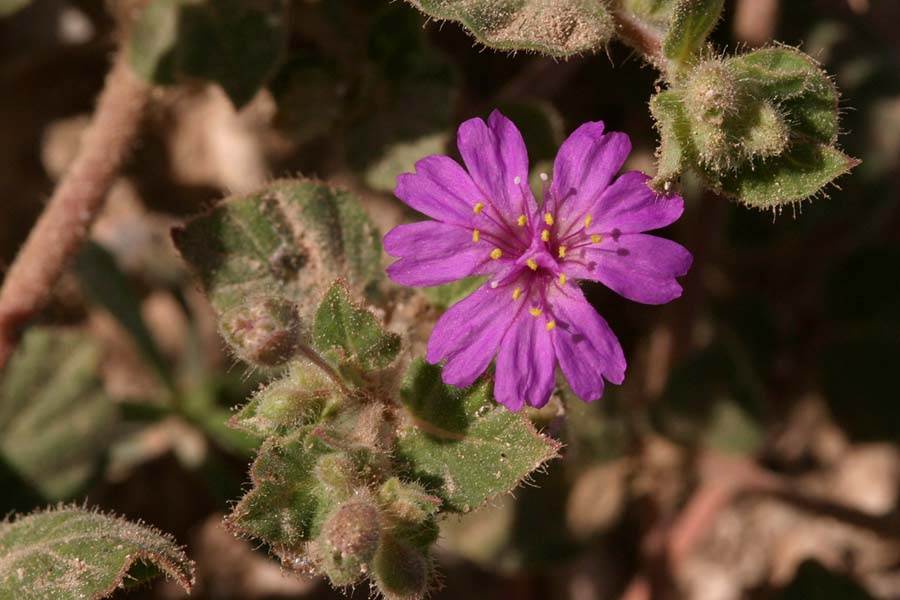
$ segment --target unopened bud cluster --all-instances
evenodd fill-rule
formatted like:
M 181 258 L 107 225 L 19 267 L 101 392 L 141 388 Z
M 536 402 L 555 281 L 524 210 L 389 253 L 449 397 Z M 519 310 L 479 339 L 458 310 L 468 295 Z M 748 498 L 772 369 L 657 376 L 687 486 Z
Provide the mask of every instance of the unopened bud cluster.
M 254 298 L 242 305 L 232 309 L 222 316 L 220 327 L 223 336 L 238 357 L 251 364 L 274 367 L 284 364 L 294 356 L 300 343 L 300 320 L 295 304 L 279 298 Z

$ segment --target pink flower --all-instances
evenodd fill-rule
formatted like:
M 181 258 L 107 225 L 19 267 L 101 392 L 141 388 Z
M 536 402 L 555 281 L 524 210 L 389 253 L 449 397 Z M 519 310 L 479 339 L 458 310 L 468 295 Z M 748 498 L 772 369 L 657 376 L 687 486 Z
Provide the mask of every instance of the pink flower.
M 495 110 L 487 122 L 472 118 L 459 126 L 457 143 L 468 172 L 450 157 L 433 155 L 418 161 L 415 173 L 400 175 L 395 193 L 406 205 L 434 219 L 398 226 L 384 237 L 386 252 L 400 259 L 388 268 L 389 277 L 401 284 L 415 286 L 439 286 L 470 275 L 491 275 L 485 285 L 449 309 L 436 324 L 428 343 L 427 360 L 434 364 L 446 359 L 442 377 L 446 383 L 462 387 L 470 385 L 486 370 L 496 355 L 495 398 L 514 412 L 526 405 L 542 407 L 553 391 L 557 362 L 575 394 L 588 403 L 603 396 L 604 380 L 620 385 L 627 366 L 620 343 L 605 321 L 586 300 L 577 282 L 583 278 L 600 282 L 625 297 L 646 304 L 664 304 L 682 295 L 676 278 L 685 274 L 693 261 L 690 253 L 676 242 L 643 233 L 675 222 L 684 210 L 681 196 L 659 196 L 646 185 L 648 177 L 637 171 L 616 177 L 632 147 L 626 133 L 604 133 L 603 122 L 584 123 L 563 143 L 555 160 L 552 180 L 539 207 L 528 185 L 528 157 L 522 136 L 511 121 Z

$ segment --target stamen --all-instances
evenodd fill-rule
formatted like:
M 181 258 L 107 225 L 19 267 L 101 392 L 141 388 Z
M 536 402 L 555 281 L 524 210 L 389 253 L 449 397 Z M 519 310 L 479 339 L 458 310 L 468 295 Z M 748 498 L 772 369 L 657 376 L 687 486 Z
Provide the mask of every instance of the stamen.
M 558 257 L 561 258 L 565 258 L 566 254 L 566 246 L 562 245 L 560 245 L 558 251 Z
M 478 229 L 474 229 L 472 235 L 472 241 L 476 243 L 480 241 L 480 232 Z
M 588 215 L 585 217 L 584 224 L 585 228 L 591 227 L 590 226 L 592 222 L 592 215 Z
M 550 231 L 548 230 L 543 230 L 541 234 L 541 240 L 545 242 L 549 242 L 550 238 Z
M 547 225 L 552 226 L 554 223 L 554 219 L 551 213 L 547 212 L 544 216 L 544 221 L 545 221 Z
M 563 273 L 560 273 L 559 278 L 559 283 L 561 286 L 565 285 L 567 280 L 567 276 Z
M 526 215 L 523 214 L 518 217 L 517 221 L 517 225 L 520 227 L 524 227 L 526 225 L 527 219 Z
M 534 307 L 530 308 L 530 314 L 535 317 L 539 316 L 542 314 L 542 310 L 539 308 Z
M 602 236 L 597 234 L 593 234 L 592 236 L 591 234 L 591 239 L 592 243 L 599 244 L 602 240 Z
M 513 292 L 512 295 L 514 301 L 519 299 L 521 295 L 522 291 L 522 287 L 516 287 Z
M 545 182 L 548 180 L 548 176 L 547 173 L 543 172 L 542 171 L 539 175 L 540 179 Z
M 490 286 L 492 289 L 496 289 L 498 287 L 499 283 L 500 282 L 494 281 L 493 280 L 490 284 Z
M 537 263 L 536 262 L 533 258 L 529 258 L 526 262 L 527 265 L 531 270 L 536 271 L 538 267 Z
M 548 331 L 548 332 L 552 330 L 556 327 L 556 322 L 553 320 L 551 320 L 546 323 L 546 331 Z
M 483 202 L 479 202 L 474 205 L 473 209 L 473 213 L 475 214 L 479 214 L 483 210 L 485 206 Z
M 498 248 L 495 248 L 491 253 L 490 255 L 492 259 L 499 259 L 502 255 L 502 250 Z
M 517 176 L 515 176 L 514 179 L 514 183 L 515 185 L 519 185 L 521 182 L 521 177 Z

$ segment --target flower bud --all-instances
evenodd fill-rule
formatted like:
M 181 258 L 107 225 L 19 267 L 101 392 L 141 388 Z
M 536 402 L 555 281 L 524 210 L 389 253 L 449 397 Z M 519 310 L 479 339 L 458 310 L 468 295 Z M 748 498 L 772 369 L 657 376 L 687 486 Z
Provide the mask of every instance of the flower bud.
M 351 585 L 361 580 L 367 573 L 369 564 L 375 556 L 381 536 L 381 526 L 379 512 L 374 503 L 367 498 L 359 498 L 344 503 L 328 518 L 317 541 L 317 549 L 322 569 L 335 586 Z
M 299 344 L 300 322 L 295 305 L 287 300 L 276 298 L 257 298 L 228 312 L 223 317 L 221 323 L 221 333 L 236 355 L 249 363 L 267 366 L 279 366 L 293 357 Z
M 427 594 L 431 578 L 432 566 L 430 557 L 423 552 L 390 536 L 385 536 L 379 548 L 373 564 L 373 573 L 379 589 L 387 600 L 410 600 L 422 598 Z

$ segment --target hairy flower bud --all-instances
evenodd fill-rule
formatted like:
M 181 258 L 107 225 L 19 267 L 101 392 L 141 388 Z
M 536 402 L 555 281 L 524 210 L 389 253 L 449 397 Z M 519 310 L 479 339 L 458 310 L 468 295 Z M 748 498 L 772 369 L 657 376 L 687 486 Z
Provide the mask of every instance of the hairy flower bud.
M 246 304 L 231 310 L 224 315 L 221 322 L 221 333 L 237 356 L 250 363 L 266 366 L 278 366 L 293 357 L 299 344 L 300 321 L 295 305 L 287 300 L 276 298 L 259 298 L 251 300 Z
M 367 573 L 368 565 L 373 559 L 378 549 L 381 536 L 381 526 L 379 512 L 374 503 L 367 498 L 358 498 L 340 505 L 324 524 L 321 534 L 317 540 L 317 548 L 322 569 L 336 586 L 351 585 L 361 580 Z

